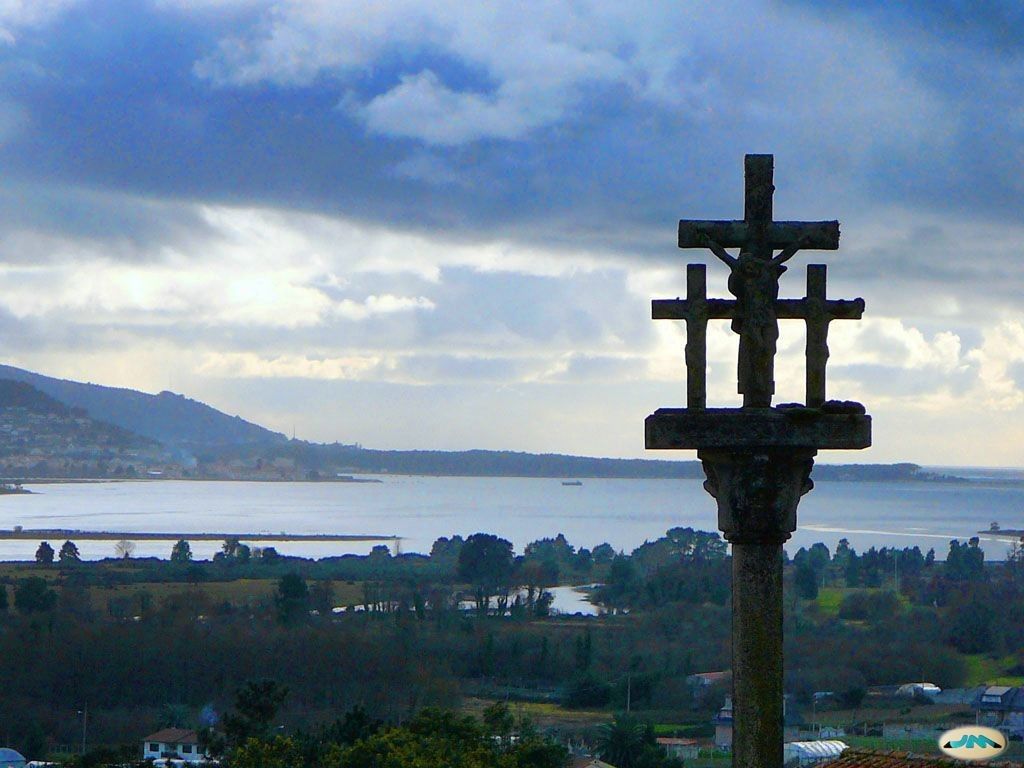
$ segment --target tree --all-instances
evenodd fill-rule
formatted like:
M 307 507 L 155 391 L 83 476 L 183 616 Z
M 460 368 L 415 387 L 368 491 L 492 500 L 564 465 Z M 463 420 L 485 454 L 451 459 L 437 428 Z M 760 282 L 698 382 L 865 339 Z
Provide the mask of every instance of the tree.
M 232 751 L 230 762 L 231 768 L 291 768 L 303 764 L 302 754 L 300 749 L 290 737 L 277 736 L 267 742 L 254 738 L 249 738 Z
M 241 564 L 249 563 L 251 558 L 251 549 L 248 545 L 240 544 L 236 547 L 235 556 L 236 560 Z
M 58 557 L 60 562 L 64 564 L 80 562 L 81 558 L 78 548 L 74 542 L 68 540 L 63 543 L 60 549 Z
M 855 551 L 850 550 L 845 569 L 845 574 L 846 586 L 849 588 L 861 586 L 861 562 Z
M 995 608 L 995 598 L 991 588 L 983 584 L 977 584 L 965 590 L 952 602 L 948 610 L 947 624 L 949 641 L 962 653 L 969 654 L 984 653 L 995 650 L 998 640 L 998 619 Z
M 52 564 L 54 560 L 55 554 L 53 547 L 46 541 L 40 542 L 40 544 L 35 553 L 35 559 L 37 563 L 46 564 Z
M 609 543 L 602 543 L 593 548 L 592 554 L 593 560 L 596 565 L 602 566 L 610 564 L 616 554 L 614 549 Z
M 630 590 L 637 578 L 636 569 L 630 557 L 623 554 L 618 554 L 611 561 L 606 581 L 609 592 L 615 595 L 622 595 Z
M 122 538 L 115 546 L 115 553 L 118 558 L 123 559 L 130 559 L 136 548 L 134 542 Z
M 240 746 L 253 738 L 262 738 L 269 734 L 271 725 L 279 708 L 288 694 L 288 688 L 270 679 L 248 682 L 236 691 L 234 711 L 226 714 L 223 719 L 225 746 L 229 748 Z
M 464 543 L 463 537 L 455 535 L 450 539 L 442 536 L 433 543 L 430 553 L 431 562 L 436 562 L 441 565 L 447 570 L 454 569 L 457 565 L 459 554 Z
M 379 730 L 345 748 L 329 752 L 324 764 L 330 768 L 367 768 L 374 765 L 383 768 L 438 768 L 442 766 L 457 766 L 461 768 L 564 768 L 569 756 L 562 746 L 540 739 L 527 723 L 519 722 L 519 738 L 513 743 L 494 738 L 489 726 L 483 727 L 473 717 L 434 709 L 424 709 L 417 713 L 405 726 Z M 499 728 L 508 724 L 499 716 Z
M 262 549 L 260 559 L 262 563 L 272 565 L 278 562 L 282 558 L 275 547 L 269 546 Z
M 237 537 L 229 537 L 222 543 L 222 551 L 225 556 L 230 559 L 235 557 L 238 548 L 240 543 Z
M 475 589 L 475 600 L 477 609 L 482 615 L 487 612 L 491 597 L 503 590 L 506 595 L 513 569 L 514 561 L 512 543 L 491 534 L 477 533 L 468 537 L 460 550 L 458 571 L 459 577 L 473 585 Z
M 309 590 L 306 583 L 299 574 L 294 572 L 284 575 L 279 579 L 275 600 L 280 621 L 285 624 L 292 623 L 307 613 L 309 601 Z
M 333 583 L 329 580 L 317 580 L 309 590 L 309 601 L 313 608 L 322 616 L 330 616 L 335 606 Z
M 817 576 L 813 566 L 810 562 L 802 561 L 796 568 L 794 579 L 795 586 L 800 597 L 807 600 L 813 600 L 817 598 L 818 594 L 818 585 Z
M 808 551 L 808 558 L 811 565 L 817 573 L 823 572 L 827 567 L 831 560 L 831 556 L 828 547 L 821 542 L 817 542 L 812 545 Z
M 598 730 L 598 753 L 602 759 L 620 768 L 635 768 L 646 744 L 644 725 L 637 719 L 627 715 L 616 714 L 612 722 L 601 725 Z
M 30 577 L 18 581 L 15 590 L 14 603 L 19 613 L 26 614 L 37 612 L 45 612 L 53 609 L 56 604 L 58 596 L 56 592 L 48 587 L 46 580 L 40 577 Z
M 1011 583 L 1015 583 L 1024 582 L 1024 537 L 1019 541 L 1014 541 L 1011 545 L 1006 555 L 1005 572 Z
M 508 747 L 511 743 L 515 722 L 507 704 L 499 701 L 487 706 L 483 713 L 483 723 L 490 736 L 501 743 L 503 747 Z
M 192 560 L 192 552 L 188 541 L 181 539 L 172 546 L 170 558 L 171 562 L 180 564 L 187 563 Z

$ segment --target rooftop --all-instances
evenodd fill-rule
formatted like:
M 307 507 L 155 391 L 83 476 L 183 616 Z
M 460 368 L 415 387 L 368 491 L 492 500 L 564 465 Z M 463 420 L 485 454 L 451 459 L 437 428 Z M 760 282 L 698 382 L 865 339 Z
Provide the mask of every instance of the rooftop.
M 168 744 L 198 744 L 198 736 L 194 730 L 175 728 L 165 728 L 147 736 L 143 740 L 149 742 L 156 742 Z
M 851 748 L 844 751 L 841 756 L 827 764 L 829 768 L 963 768 L 964 762 L 946 758 L 920 755 L 897 751 L 881 751 Z M 1004 768 L 1024 768 L 1024 764 L 999 762 L 992 764 Z

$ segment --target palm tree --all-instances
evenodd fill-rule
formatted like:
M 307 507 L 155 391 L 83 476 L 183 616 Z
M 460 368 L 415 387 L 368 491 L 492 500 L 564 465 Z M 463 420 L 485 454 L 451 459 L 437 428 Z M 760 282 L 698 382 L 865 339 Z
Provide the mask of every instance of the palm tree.
M 634 768 L 645 746 L 647 733 L 644 724 L 630 715 L 616 714 L 611 722 L 599 726 L 598 745 L 598 753 L 602 759 L 620 768 Z

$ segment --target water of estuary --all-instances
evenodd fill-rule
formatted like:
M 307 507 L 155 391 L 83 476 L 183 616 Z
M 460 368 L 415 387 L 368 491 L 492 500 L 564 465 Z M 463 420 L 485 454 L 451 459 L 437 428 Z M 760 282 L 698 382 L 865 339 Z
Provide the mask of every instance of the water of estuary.
M 584 479 L 581 486 L 564 486 L 559 479 L 381 476 L 382 483 L 294 483 L 157 481 L 29 485 L 35 494 L 0 496 L 0 528 L 51 528 L 110 531 L 375 534 L 402 537 L 402 551 L 427 553 L 436 537 L 484 531 L 510 539 L 519 552 L 531 541 L 563 532 L 572 545 L 590 547 L 605 542 L 626 552 L 678 525 L 716 531 L 716 506 L 697 480 L 648 480 Z M 844 536 L 859 552 L 873 546 L 934 548 L 939 559 L 944 558 L 950 539 L 966 540 L 996 520 L 1005 528 L 1024 528 L 1024 483 L 980 477 L 969 483 L 885 483 L 820 481 L 801 503 L 798 515 L 799 528 L 787 546 L 789 552 L 821 540 L 831 548 Z M 374 543 L 272 542 L 281 553 L 315 557 L 367 552 Z M 0 540 L 0 560 L 31 560 L 38 542 Z M 113 556 L 114 541 L 78 541 L 83 557 L 91 559 Z M 137 541 L 135 555 L 168 557 L 172 542 Z M 1010 542 L 982 535 L 982 544 L 989 559 L 1003 559 Z M 210 557 L 220 546 L 214 541 L 191 544 L 197 558 Z

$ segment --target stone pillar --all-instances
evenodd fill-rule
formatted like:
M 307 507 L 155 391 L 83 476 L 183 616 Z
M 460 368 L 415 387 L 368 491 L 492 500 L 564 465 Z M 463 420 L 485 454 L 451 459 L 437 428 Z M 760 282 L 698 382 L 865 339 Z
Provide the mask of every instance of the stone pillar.
M 782 546 L 796 528 L 796 510 L 800 497 L 812 488 L 810 477 L 815 450 L 807 449 L 748 451 L 698 450 L 707 478 L 703 486 L 717 500 L 720 530 L 732 546 L 733 768 L 781 768 L 783 763 L 783 613 Z

